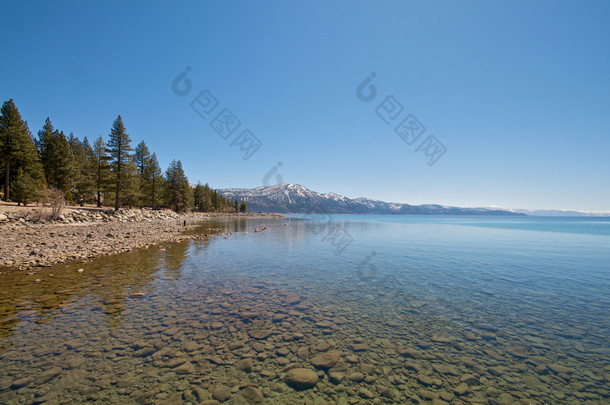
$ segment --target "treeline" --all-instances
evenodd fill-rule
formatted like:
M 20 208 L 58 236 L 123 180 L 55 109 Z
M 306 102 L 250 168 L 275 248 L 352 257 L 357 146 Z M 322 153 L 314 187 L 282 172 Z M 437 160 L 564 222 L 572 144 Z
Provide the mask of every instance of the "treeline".
M 180 161 L 174 159 L 163 173 L 155 153 L 151 153 L 143 140 L 134 148 L 120 115 L 115 119 L 106 142 L 101 135 L 91 144 L 86 136 L 80 140 L 71 133 L 67 137 L 63 132 L 54 128 L 49 117 L 35 138 L 12 100 L 3 103 L 0 114 L 0 183 L 4 192 L 3 200 L 23 203 L 44 201 L 50 190 L 60 191 L 68 203 L 91 203 L 99 206 L 113 206 L 116 211 L 122 206 L 137 207 L 170 208 L 178 212 L 192 211 L 211 212 L 236 211 L 247 212 L 246 202 L 230 201 L 207 184 L 191 187 Z

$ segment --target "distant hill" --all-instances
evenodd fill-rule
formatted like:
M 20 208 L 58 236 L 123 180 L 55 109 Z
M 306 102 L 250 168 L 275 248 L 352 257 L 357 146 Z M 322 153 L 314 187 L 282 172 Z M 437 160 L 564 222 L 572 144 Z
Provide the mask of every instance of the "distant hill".
M 300 185 L 292 184 L 281 184 L 273 186 L 261 187 L 253 189 L 227 189 L 217 190 L 224 196 L 231 199 L 245 200 L 249 212 L 292 213 L 316 213 L 339 214 L 382 214 L 405 215 L 489 215 L 512 216 L 523 216 L 526 214 L 499 209 L 489 208 L 465 208 L 445 206 L 432 204 L 420 205 L 413 205 L 397 203 L 391 203 L 363 198 L 352 199 L 333 193 L 327 193 L 323 194 L 312 191 Z
M 555 210 L 533 209 L 505 209 L 508 211 L 524 214 L 531 216 L 563 217 L 610 217 L 610 211 L 587 211 L 565 210 Z

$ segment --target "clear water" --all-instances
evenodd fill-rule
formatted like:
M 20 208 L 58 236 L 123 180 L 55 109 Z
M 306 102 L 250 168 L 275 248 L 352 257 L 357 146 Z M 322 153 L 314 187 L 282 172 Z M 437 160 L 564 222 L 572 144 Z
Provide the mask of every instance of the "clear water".
M 0 274 L 0 403 L 193 403 L 212 398 L 229 403 L 364 403 L 541 404 L 545 403 L 604 404 L 610 400 L 610 219 L 582 218 L 378 216 L 293 216 L 281 219 L 253 219 L 203 224 L 196 232 L 221 227 L 233 235 L 156 247 L 83 263 L 56 266 L 33 274 L 14 272 Z M 314 370 L 320 379 L 313 388 L 295 389 L 285 376 L 294 367 Z M 316 362 L 324 352 L 336 363 L 331 369 Z

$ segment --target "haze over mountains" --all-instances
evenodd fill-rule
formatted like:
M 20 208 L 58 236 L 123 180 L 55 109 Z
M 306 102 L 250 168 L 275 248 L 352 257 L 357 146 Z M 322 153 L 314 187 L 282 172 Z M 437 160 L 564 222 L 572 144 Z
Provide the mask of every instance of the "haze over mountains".
M 273 186 L 265 186 L 252 189 L 224 189 L 218 191 L 224 196 L 231 199 L 245 200 L 249 212 L 301 213 L 354 214 L 434 215 L 489 215 L 518 216 L 526 214 L 506 210 L 491 208 L 468 208 L 452 207 L 432 204 L 420 205 L 413 205 L 397 203 L 391 203 L 363 198 L 353 199 L 333 193 L 320 193 L 312 191 L 300 185 L 292 184 L 280 184 Z

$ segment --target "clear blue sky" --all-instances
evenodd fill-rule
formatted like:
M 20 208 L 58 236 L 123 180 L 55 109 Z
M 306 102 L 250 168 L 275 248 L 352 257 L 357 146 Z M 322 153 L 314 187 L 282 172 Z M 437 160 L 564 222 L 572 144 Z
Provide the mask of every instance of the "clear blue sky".
M 2 101 L 12 98 L 35 134 L 49 115 L 56 129 L 91 139 L 109 133 L 113 120 L 121 113 L 134 145 L 142 139 L 156 152 L 164 169 L 172 159 L 181 159 L 191 183 L 201 180 L 216 188 L 262 186 L 264 176 L 280 161 L 279 172 L 284 182 L 301 184 L 313 190 L 399 202 L 525 208 L 610 210 L 610 1 L 343 1 L 234 1 L 178 2 L 60 1 L 44 2 L 0 0 L 2 51 L 0 94 Z M 226 107 L 243 123 L 227 141 L 210 128 L 211 119 Z M 410 146 L 394 132 L 395 124 L 411 113 L 426 127 L 426 132 Z M 394 124 L 386 124 L 375 112 L 376 107 L 390 94 L 405 108 Z M 246 128 L 263 144 L 246 162 L 232 141 Z M 220 104 L 203 120 L 189 105 L 203 89 L 209 89 Z M 431 167 L 418 146 L 431 133 L 446 147 L 446 153 Z M 356 87 L 373 71 L 377 98 L 367 103 L 356 97 Z M 190 65 L 191 94 L 180 97 L 171 91 L 173 79 Z

